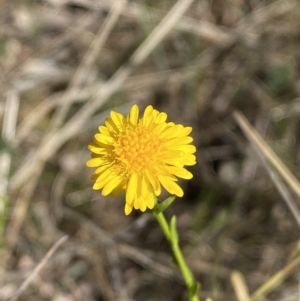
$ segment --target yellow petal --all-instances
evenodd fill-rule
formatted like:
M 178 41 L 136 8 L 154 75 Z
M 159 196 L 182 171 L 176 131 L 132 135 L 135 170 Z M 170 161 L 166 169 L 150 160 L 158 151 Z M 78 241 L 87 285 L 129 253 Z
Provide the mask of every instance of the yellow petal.
M 186 155 L 186 157 L 185 155 L 183 159 L 182 159 L 184 163 L 184 165 L 191 166 L 196 164 L 196 159 L 195 155 Z
M 111 111 L 110 115 L 116 127 L 118 128 L 123 126 L 125 119 L 125 117 L 121 114 L 117 112 L 113 111 Z
M 159 113 L 156 118 L 155 121 L 155 123 L 159 123 L 157 124 L 165 122 L 167 119 L 167 114 L 162 112 L 163 113 Z
M 166 165 L 164 165 L 160 164 L 160 165 L 155 166 L 156 172 L 158 174 L 161 176 L 164 176 L 168 178 L 173 181 L 178 181 L 176 177 L 177 176 L 172 175 L 168 170 Z M 158 172 L 159 170 L 159 174 Z
M 133 205 L 136 210 L 141 208 L 139 208 L 139 203 L 137 198 L 135 199 L 134 200 Z
M 174 166 L 179 167 L 183 167 L 185 165 L 189 165 L 184 162 L 186 161 L 182 162 L 181 158 L 169 158 L 169 160 L 166 156 L 166 158 L 163 159 L 165 160 L 163 160 L 165 164 L 173 165 Z M 190 164 L 193 165 L 195 164 Z M 182 158 L 184 158 L 183 156 Z
M 180 136 L 188 136 L 192 131 L 192 127 L 184 127 L 180 132 Z
M 119 131 L 116 125 L 111 118 L 106 118 L 105 120 L 105 124 L 109 132 L 112 134 L 118 133 Z
M 133 173 L 130 178 L 127 186 L 126 193 L 126 203 L 127 203 L 131 204 L 136 196 L 137 191 L 138 175 L 139 174 Z
M 183 191 L 179 185 L 173 181 L 168 178 L 169 177 L 161 176 L 159 174 L 158 178 L 161 183 L 168 192 L 175 195 L 179 197 L 182 197 L 183 195 Z
M 107 150 L 105 148 L 101 147 L 95 143 L 93 143 L 95 142 L 91 143 L 88 145 L 88 149 L 92 150 L 90 151 L 92 152 L 99 155 L 100 154 L 106 154 L 107 152 Z
M 133 207 L 132 205 L 127 205 L 129 204 L 125 203 L 125 209 L 124 207 L 125 215 L 129 215 L 132 211 Z
M 98 179 L 96 181 L 93 186 L 93 189 L 96 190 L 102 189 L 111 179 L 112 181 L 112 177 L 107 177 L 101 180 L 102 181 L 97 181 Z
M 105 164 L 105 160 L 103 158 L 97 157 L 95 158 L 93 158 L 87 161 L 86 164 L 89 167 L 97 167 L 103 164 L 104 162 Z
M 155 198 L 153 194 L 149 194 L 149 197 L 147 199 L 147 205 L 149 209 L 153 209 L 155 204 Z
M 100 133 L 107 135 L 110 135 L 110 133 L 107 127 L 105 126 L 99 126 L 98 128 Z
M 178 146 L 172 147 L 171 145 L 170 149 L 172 149 L 176 150 L 181 151 L 187 154 L 191 154 L 195 153 L 197 149 L 196 148 L 194 145 L 180 145 L 182 146 Z
M 111 196 L 115 197 L 121 192 L 122 188 L 122 183 L 114 189 L 111 193 Z
M 93 185 L 93 189 L 96 190 L 98 190 L 102 189 L 103 186 L 101 182 L 101 184 L 99 183 L 94 183 Z
M 144 113 L 143 118 L 146 117 L 146 118 L 150 116 L 153 111 L 153 106 L 152 105 L 148 105 L 145 109 Z
M 164 143 L 164 146 L 167 147 L 172 147 L 180 145 L 185 145 L 191 143 L 193 140 L 194 139 L 190 136 L 185 136 L 187 137 L 182 137 L 171 139 Z
M 185 156 L 186 154 L 182 151 L 181 150 L 167 149 L 166 151 L 162 151 L 160 154 L 160 158 L 164 160 L 162 161 L 169 160 L 174 159 L 176 159 L 174 160 L 179 159 Z
M 174 175 L 180 178 L 187 179 L 191 179 L 193 177 L 192 173 L 191 173 L 184 168 L 177 167 L 173 166 L 165 166 L 166 169 L 169 173 Z
M 154 119 L 153 108 L 150 104 L 149 106 L 147 106 L 144 112 L 143 119 L 143 124 L 147 126 L 148 125 L 152 122 L 153 122 Z
M 178 137 L 179 131 L 180 133 L 181 128 L 175 125 L 169 125 L 160 135 L 164 138 L 168 139 L 176 137 Z
M 130 115 L 130 120 L 131 124 L 136 125 L 138 121 L 139 115 L 139 109 L 137 105 L 135 105 L 131 108 Z
M 102 191 L 102 195 L 105 196 L 109 195 L 115 188 L 119 186 L 123 179 L 120 177 L 115 177 L 104 186 Z
M 97 141 L 106 145 L 107 144 L 111 144 L 115 142 L 115 140 L 112 136 L 108 136 L 100 133 L 98 134 L 97 135 L 96 133 L 95 138 Z
M 93 173 L 90 178 L 92 180 L 96 180 L 99 175 L 100 174 Z
M 161 189 L 160 184 L 156 176 L 154 176 L 154 175 L 151 171 L 147 170 L 145 172 L 146 180 L 148 180 L 152 187 L 154 191 L 156 196 L 160 195 L 161 193 Z
M 159 134 L 160 136 L 162 132 L 166 130 L 167 126 L 166 123 L 163 123 L 159 124 L 155 124 L 155 129 L 154 127 L 153 133 L 159 136 Z
M 97 174 L 98 176 L 102 173 L 107 169 L 111 167 L 111 164 L 106 164 L 104 165 L 103 165 L 99 167 L 95 170 L 94 174 Z
M 145 212 L 147 208 L 147 203 L 145 199 L 141 197 L 140 198 L 139 197 L 137 201 L 139 204 L 139 209 L 143 212 Z
M 141 184 L 141 194 L 143 198 L 146 198 L 148 196 L 152 189 L 151 190 L 151 186 L 149 182 L 150 181 L 147 181 L 145 174 L 143 177 L 142 175 Z
M 107 183 L 107 179 L 110 179 L 115 177 L 116 175 L 114 173 L 112 168 L 107 168 L 107 169 L 100 173 L 96 181 L 97 182 L 103 182 Z

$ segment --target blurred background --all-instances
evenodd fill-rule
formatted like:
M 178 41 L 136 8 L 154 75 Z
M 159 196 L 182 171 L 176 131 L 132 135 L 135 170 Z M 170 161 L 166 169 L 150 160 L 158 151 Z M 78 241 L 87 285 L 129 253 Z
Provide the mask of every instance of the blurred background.
M 169 120 L 193 127 L 192 135 L 197 149 L 197 165 L 190 168 L 195 178 L 181 182 L 185 192 L 184 198 L 178 198 L 166 212 L 168 219 L 176 213 L 183 252 L 197 279 L 202 285 L 200 299 L 243 301 L 248 300 L 236 292 L 246 284 L 250 295 L 280 270 L 285 269 L 298 252 L 299 226 L 296 221 L 297 210 L 291 211 L 274 185 L 262 163 L 233 117 L 234 110 L 241 111 L 290 170 L 299 178 L 300 86 L 300 3 L 295 0 L 264 1 L 254 0 L 134 0 L 130 1 L 118 0 L 0 0 L 0 114 L 2 134 L 0 149 L 0 300 L 9 300 L 53 245 L 66 233 L 70 238 L 59 247 L 40 272 L 22 293 L 18 300 L 89 301 L 112 300 L 187 300 L 185 287 L 171 256 L 170 249 L 160 229 L 150 213 L 133 212 L 129 217 L 124 215 L 124 198 L 103 197 L 99 192 L 92 190 L 91 171 L 84 164 L 90 156 L 87 145 L 111 109 L 127 115 L 132 104 L 138 104 L 141 109 L 150 104 L 168 114 Z M 299 270 L 297 266 L 261 300 L 299 301 Z M 297 207 L 300 199 L 292 195 Z

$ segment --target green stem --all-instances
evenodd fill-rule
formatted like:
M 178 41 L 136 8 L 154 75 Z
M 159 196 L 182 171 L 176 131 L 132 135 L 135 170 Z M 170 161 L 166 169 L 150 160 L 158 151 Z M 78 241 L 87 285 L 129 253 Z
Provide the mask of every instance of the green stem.
M 194 288 L 197 284 L 192 273 L 185 260 L 177 240 L 173 239 L 172 239 L 170 227 L 165 217 L 162 212 L 158 213 L 154 211 L 154 215 L 155 215 L 166 237 L 169 242 L 178 265 L 183 277 L 189 293 L 189 300 L 192 301 L 200 301 L 197 292 Z
M 165 218 L 165 217 L 162 212 L 158 213 L 155 213 L 155 215 L 165 235 L 169 242 L 171 236 L 170 233 L 170 229 L 168 224 Z

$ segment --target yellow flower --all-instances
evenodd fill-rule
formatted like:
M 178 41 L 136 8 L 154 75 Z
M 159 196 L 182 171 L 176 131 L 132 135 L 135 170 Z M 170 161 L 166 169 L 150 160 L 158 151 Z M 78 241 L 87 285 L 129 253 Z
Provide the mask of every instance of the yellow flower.
M 170 122 L 166 122 L 167 114 L 156 110 L 152 106 L 148 106 L 145 110 L 143 117 L 139 119 L 139 110 L 136 104 L 131 109 L 130 114 L 123 116 L 122 114 L 112 111 L 110 117 L 105 119 L 105 126 L 99 126 L 99 133 L 95 134 L 95 141 L 88 146 L 92 153 L 92 158 L 87 163 L 87 167 L 97 167 L 91 178 L 96 181 L 92 188 L 98 190 L 102 189 L 102 195 L 117 195 L 120 191 L 124 190 L 126 194 L 125 211 L 126 215 L 130 214 L 133 208 L 138 209 L 144 212 L 148 208 L 152 209 L 156 201 L 156 196 L 161 195 L 161 185 L 171 194 L 179 197 L 183 197 L 183 191 L 177 183 L 177 177 L 185 179 L 192 179 L 192 174 L 184 168 L 184 164 L 190 166 L 195 164 L 196 160 L 194 154 L 196 150 L 195 146 L 190 144 L 193 140 L 189 135 L 193 128 Z

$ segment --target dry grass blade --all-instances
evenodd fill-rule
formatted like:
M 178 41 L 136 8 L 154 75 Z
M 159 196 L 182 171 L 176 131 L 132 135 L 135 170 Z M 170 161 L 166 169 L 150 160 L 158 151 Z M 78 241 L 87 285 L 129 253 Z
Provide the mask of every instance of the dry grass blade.
M 201 20 L 196 20 L 186 17 L 181 18 L 174 26 L 175 29 L 181 30 L 195 34 L 202 38 L 211 42 L 222 48 L 227 47 L 233 43 L 239 38 L 241 37 L 243 41 L 242 42 L 249 46 L 253 46 L 251 35 L 247 35 L 254 25 L 257 26 L 262 25 L 266 22 L 275 17 L 285 14 L 294 9 L 297 5 L 296 1 L 280 0 L 254 10 L 246 19 L 241 21 L 238 25 L 238 30 L 233 30 L 225 29 L 212 23 L 205 22 Z M 102 1 L 98 2 L 78 0 L 67 0 L 66 3 L 73 4 L 77 4 L 90 9 L 99 10 L 104 8 L 109 9 L 116 1 Z M 129 2 L 123 11 L 122 14 L 135 18 L 138 16 L 141 10 L 145 9 L 140 3 Z M 158 21 L 163 15 L 163 11 L 151 8 L 147 8 L 152 20 Z
M 1 240 L 3 235 L 4 225 L 6 218 L 7 196 L 7 191 L 9 180 L 9 174 L 11 166 L 12 156 L 11 149 L 12 149 L 15 136 L 17 119 L 19 106 L 19 95 L 16 94 L 14 90 L 8 93 L 6 102 L 2 132 L 2 143 L 4 148 L 0 154 L 0 234 Z
M 8 93 L 6 103 L 5 112 L 3 124 L 2 135 L 3 143 L 7 143 L 9 144 L 13 142 L 15 136 L 17 119 L 18 114 L 19 102 L 19 96 L 14 92 L 12 91 Z M 0 158 L 0 203 L 6 195 L 8 183 L 8 174 L 10 169 L 11 159 L 11 153 L 7 150 L 2 152 Z M 0 205 L 0 216 L 1 214 L 2 205 Z M 11 148 L 11 145 L 7 145 L 7 148 Z
M 66 101 L 73 95 L 75 91 L 78 86 L 82 86 L 88 74 L 90 69 L 94 63 L 97 57 L 101 51 L 105 43 L 117 21 L 127 1 L 125 0 L 120 0 L 115 3 L 112 7 L 110 13 L 106 19 L 103 25 L 99 30 L 89 50 L 85 55 L 81 63 L 75 73 L 70 83 L 68 88 L 63 96 L 61 100 L 61 106 L 56 114 L 53 119 L 52 128 L 55 129 L 59 128 L 63 122 L 70 106 L 71 102 Z
M 98 86 L 98 82 L 94 87 L 90 87 L 83 89 L 77 89 L 70 94 L 64 97 L 64 93 L 56 93 L 47 98 L 42 102 L 31 112 L 28 115 L 19 125 L 14 142 L 14 146 L 18 146 L 30 133 L 38 123 L 42 120 L 54 109 L 59 106 L 63 97 L 65 98 L 64 100 L 68 103 L 72 103 L 72 104 L 85 101 L 94 95 L 94 91 L 99 89 Z
M 32 196 L 41 172 L 41 164 L 37 164 L 33 166 L 33 173 L 30 179 L 20 192 L 20 194 L 16 201 L 15 205 L 13 209 L 12 216 L 11 220 L 7 227 L 6 236 L 7 241 L 10 246 L 14 246 L 17 240 L 19 232 L 26 216 L 28 206 L 29 206 L 31 196 Z
M 249 299 L 249 295 L 248 288 L 243 275 L 238 271 L 234 271 L 231 275 L 231 282 L 235 292 L 238 301 L 246 301 Z
M 261 160 L 277 189 L 287 204 L 295 219 L 300 227 L 300 212 L 292 198 L 288 190 L 274 171 L 270 167 L 267 162 L 268 159 L 274 166 L 289 185 L 298 196 L 299 185 L 298 181 L 277 156 L 269 147 L 262 138 L 241 113 L 237 112 L 234 112 L 234 117 L 245 134 L 248 138 Z M 254 301 L 258 300 L 266 295 L 283 282 L 300 264 L 300 257 L 298 257 L 263 284 L 259 289 L 254 292 L 250 298 L 244 300 Z
M 142 266 L 150 270 L 161 277 L 172 279 L 177 282 L 183 284 L 183 281 L 180 275 L 177 270 L 171 267 L 162 264 L 158 261 L 151 258 L 145 254 L 140 250 L 129 245 L 122 244 L 118 244 L 118 249 L 120 253 L 121 254 Z
M 257 146 L 252 143 L 252 145 L 257 154 L 261 161 L 264 167 L 268 173 L 273 183 L 283 199 L 286 202 L 287 206 L 293 215 L 294 219 L 300 228 L 300 211 L 295 202 L 290 192 L 276 172 L 270 167 L 266 159 L 263 155 L 259 150 Z
M 222 45 L 226 44 L 231 37 L 231 32 L 222 28 L 211 23 L 205 22 L 201 20 L 195 20 L 187 17 L 183 17 L 174 25 L 174 29 L 176 29 L 196 34 L 200 37 L 208 40 L 218 45 Z M 133 18 L 137 18 L 142 10 L 146 9 L 150 16 L 153 21 L 159 22 L 165 13 L 163 10 L 146 7 L 142 4 L 138 3 L 130 2 L 126 4 L 126 8 L 122 12 L 122 14 Z M 115 1 L 107 1 L 93 2 L 77 0 L 68 0 L 67 2 L 71 4 L 77 4 L 89 9 L 93 10 L 110 9 L 112 5 L 114 5 Z
M 296 177 L 294 176 L 286 166 L 275 153 L 267 144 L 257 132 L 250 124 L 244 116 L 240 112 L 234 112 L 234 117 L 241 128 L 250 141 L 252 141 L 263 154 L 276 169 L 278 172 L 294 192 L 300 197 L 300 184 Z
M 255 301 L 259 300 L 265 296 L 278 286 L 289 276 L 293 273 L 300 264 L 300 256 L 299 256 L 291 262 L 285 267 L 274 275 L 259 288 L 252 294 L 249 300 L 250 301 Z
M 75 221 L 79 223 L 81 227 L 85 227 L 90 233 L 92 233 L 96 240 L 105 248 L 108 260 L 110 264 L 110 268 L 112 279 L 114 286 L 114 288 L 117 294 L 118 300 L 122 301 L 127 299 L 127 293 L 124 287 L 123 282 L 123 278 L 120 269 L 120 260 L 115 241 L 104 231 L 99 227 L 97 226 L 91 221 L 75 211 L 67 208 L 63 208 L 63 215 L 64 217 Z
M 26 289 L 28 286 L 42 269 L 46 264 L 52 256 L 57 250 L 69 237 L 66 235 L 65 235 L 59 239 L 51 248 L 44 257 L 41 261 L 36 267 L 30 275 L 22 284 L 16 292 L 9 300 L 10 301 L 16 301 L 20 296 Z
M 274 1 L 269 4 L 270 5 L 263 6 L 255 10 L 253 14 L 249 15 L 245 19 L 240 21 L 238 25 L 242 30 L 242 28 L 246 31 L 245 33 L 249 32 L 249 22 L 253 23 L 254 27 L 260 26 L 271 20 L 273 18 L 284 15 L 292 10 L 297 8 L 297 1 L 289 0 L 280 0 L 278 1 Z
M 291 194 L 281 179 L 278 175 L 270 166 L 267 161 L 266 157 L 259 148 L 257 144 L 250 140 L 250 143 L 260 159 L 264 167 L 268 173 L 273 183 L 283 199 L 286 202 L 287 206 L 293 215 L 294 219 L 300 228 L 300 211 L 296 204 L 295 203 Z M 255 130 L 255 129 L 250 126 L 252 131 L 254 131 L 258 134 Z
M 137 50 L 133 55 L 130 61 L 134 65 L 138 65 L 142 63 L 146 58 L 170 31 L 174 27 L 176 23 L 189 7 L 194 0 L 182 0 L 178 1 L 161 22 L 152 32 L 143 44 Z

